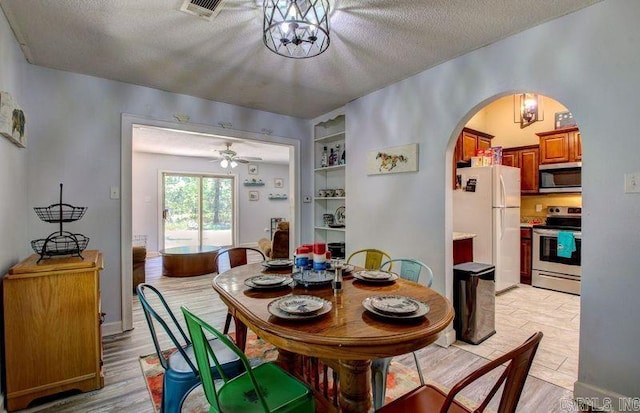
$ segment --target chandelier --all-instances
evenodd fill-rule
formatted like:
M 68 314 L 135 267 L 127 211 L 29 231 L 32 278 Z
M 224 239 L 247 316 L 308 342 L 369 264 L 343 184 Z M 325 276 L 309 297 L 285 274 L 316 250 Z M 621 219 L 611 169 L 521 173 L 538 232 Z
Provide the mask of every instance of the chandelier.
M 519 123 L 521 129 L 526 127 L 538 121 L 544 120 L 544 114 L 542 106 L 542 96 L 531 93 L 523 93 L 519 95 L 514 95 L 514 122 Z M 519 99 L 519 105 L 517 102 Z
M 268 49 L 275 53 L 286 57 L 300 59 L 319 55 L 329 47 L 330 40 L 329 31 L 329 0 L 264 0 L 263 5 L 264 16 L 263 25 L 263 40 Z

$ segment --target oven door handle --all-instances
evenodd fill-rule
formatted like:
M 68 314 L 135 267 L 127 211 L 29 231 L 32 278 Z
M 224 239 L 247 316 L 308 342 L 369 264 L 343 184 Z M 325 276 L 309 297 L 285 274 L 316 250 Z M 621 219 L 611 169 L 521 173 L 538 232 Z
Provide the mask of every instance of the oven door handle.
M 557 238 L 559 230 L 539 229 L 533 229 L 533 234 L 543 236 L 555 237 Z M 567 231 L 573 233 L 575 239 L 581 239 L 581 232 Z
M 558 231 L 556 230 L 537 229 L 533 229 L 533 233 L 536 234 L 544 236 L 548 236 L 557 237 L 558 235 Z

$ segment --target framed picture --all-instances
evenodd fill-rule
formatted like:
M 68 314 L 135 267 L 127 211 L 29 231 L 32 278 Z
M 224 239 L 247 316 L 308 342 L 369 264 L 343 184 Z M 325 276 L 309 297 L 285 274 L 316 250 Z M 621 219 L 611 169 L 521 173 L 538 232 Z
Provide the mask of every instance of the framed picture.
M 283 178 L 274 178 L 274 188 L 283 188 L 284 184 L 284 182 Z
M 258 201 L 259 199 L 259 191 L 249 191 L 249 200 L 252 201 Z
M 256 164 L 248 164 L 248 173 L 251 175 L 257 175 L 258 173 L 258 165 Z
M 0 92 L 0 134 L 4 136 L 14 143 L 17 146 L 22 148 L 26 147 L 26 139 L 25 130 L 26 120 L 24 112 L 9 93 L 5 92 Z
M 369 151 L 367 155 L 367 175 L 413 172 L 418 171 L 418 144 L 408 144 L 406 145 L 377 150 Z

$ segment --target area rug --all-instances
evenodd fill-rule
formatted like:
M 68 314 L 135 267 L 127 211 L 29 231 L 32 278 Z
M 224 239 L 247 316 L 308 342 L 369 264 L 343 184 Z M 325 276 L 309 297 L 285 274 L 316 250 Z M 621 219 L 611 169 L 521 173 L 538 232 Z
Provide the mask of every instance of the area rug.
M 420 385 L 416 371 L 392 360 L 387 379 L 386 402 L 392 400 Z M 163 379 L 164 370 L 160 364 L 157 355 L 154 353 L 149 355 L 140 357 L 140 363 L 142 371 L 151 399 L 155 412 L 159 412 L 162 395 Z M 246 349 L 245 353 L 251 364 L 255 365 L 263 362 L 275 360 L 277 356 L 277 349 L 270 344 L 259 338 L 249 330 L 248 335 Z

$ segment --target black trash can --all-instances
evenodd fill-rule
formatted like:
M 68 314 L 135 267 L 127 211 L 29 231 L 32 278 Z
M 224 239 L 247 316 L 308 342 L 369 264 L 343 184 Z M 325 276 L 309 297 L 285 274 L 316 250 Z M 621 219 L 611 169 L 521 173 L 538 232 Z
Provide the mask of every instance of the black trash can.
M 457 339 L 473 344 L 479 344 L 495 333 L 495 269 L 494 265 L 472 262 L 454 265 L 454 304 L 455 312 L 454 325 Z

